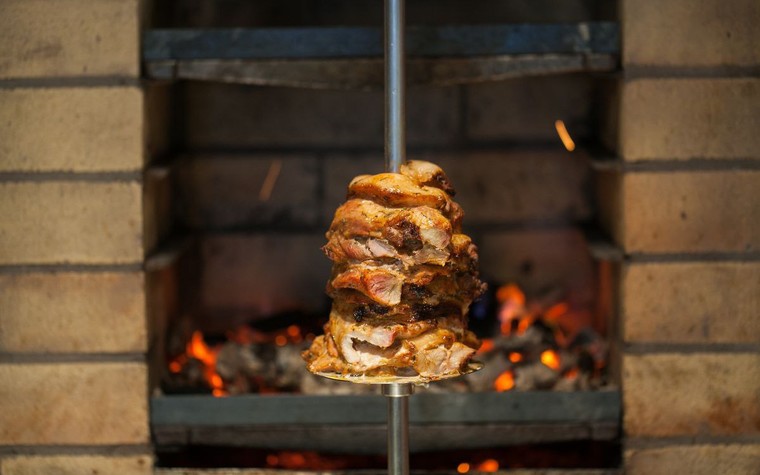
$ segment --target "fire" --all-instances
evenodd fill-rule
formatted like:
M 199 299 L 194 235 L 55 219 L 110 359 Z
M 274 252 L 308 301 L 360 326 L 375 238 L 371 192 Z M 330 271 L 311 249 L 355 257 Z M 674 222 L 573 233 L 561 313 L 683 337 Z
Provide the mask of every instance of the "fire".
M 204 342 L 203 334 L 199 331 L 195 331 L 187 345 L 186 350 L 188 355 L 202 362 L 204 366 L 203 370 L 204 378 L 211 388 L 213 396 L 220 397 L 228 394 L 224 389 L 224 383 L 222 379 L 216 372 L 216 362 L 218 353 L 218 349 L 212 349 Z
M 477 471 L 486 472 L 494 472 L 498 471 L 499 467 L 499 462 L 493 459 L 487 459 L 478 465 L 476 468 Z
M 540 361 L 545 365 L 550 368 L 555 370 L 559 370 L 560 366 L 560 360 L 559 356 L 556 351 L 550 350 L 546 350 L 540 354 Z
M 561 317 L 568 313 L 569 309 L 569 305 L 564 302 L 555 305 L 549 308 L 544 314 L 545 318 L 550 321 L 557 321 Z
M 513 389 L 515 385 L 514 376 L 511 371 L 506 371 L 501 373 L 494 382 L 494 389 L 499 392 L 504 392 Z
M 470 470 L 470 464 L 468 463 L 460 463 L 457 467 L 457 472 L 460 474 L 464 474 L 469 472 Z
M 493 350 L 495 345 L 493 339 L 482 339 L 481 341 L 481 345 L 477 352 L 479 354 L 487 353 Z
M 515 284 L 508 284 L 501 287 L 497 290 L 496 297 L 500 305 L 498 317 L 501 324 L 501 333 L 506 335 L 511 333 L 511 327 L 512 321 L 519 317 L 520 315 L 525 313 L 525 307 L 526 297 L 523 291 Z
M 179 356 L 175 359 L 169 363 L 169 368 L 170 372 L 175 374 L 180 373 L 183 367 L 187 363 L 187 358 L 184 354 Z
M 513 352 L 509 354 L 508 359 L 513 363 L 517 363 L 523 360 L 523 355 L 517 352 Z
M 568 151 L 572 152 L 575 148 L 575 144 L 562 120 L 555 120 L 555 128 L 563 144 Z

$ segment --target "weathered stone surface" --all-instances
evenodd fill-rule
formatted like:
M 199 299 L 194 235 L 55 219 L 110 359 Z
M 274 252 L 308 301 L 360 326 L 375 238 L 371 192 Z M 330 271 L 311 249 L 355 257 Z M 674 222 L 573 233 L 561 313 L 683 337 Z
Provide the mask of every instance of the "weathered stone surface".
M 623 84 L 620 109 L 619 154 L 626 160 L 683 160 L 696 158 L 701 159 L 760 159 L 760 134 L 755 133 L 760 127 L 760 78 L 712 78 L 707 79 L 650 79 L 634 80 Z
M 143 261 L 142 233 L 142 189 L 138 183 L 54 182 L 7 182 L 0 184 L 0 263 L 8 264 L 55 263 L 133 263 Z
M 116 87 L 80 88 L 24 88 L 0 90 L 0 171 L 40 172 L 45 171 L 84 171 L 91 172 L 140 170 L 144 162 L 143 101 L 142 91 L 135 87 Z
M 599 199 L 601 222 L 614 238 L 628 252 L 639 253 L 724 252 L 751 252 L 760 249 L 760 220 L 754 218 L 760 215 L 760 172 L 752 170 L 725 170 L 721 171 L 667 172 L 603 173 L 598 176 Z
M 0 468 L 4 475 L 41 475 L 45 474 L 66 475 L 100 474 L 127 475 L 153 475 L 152 457 L 148 455 L 136 456 L 97 456 L 93 455 L 49 456 L 37 456 L 14 456 L 0 461 Z
M 712 445 L 677 446 L 648 449 L 625 450 L 625 465 L 626 473 L 632 475 L 668 475 L 682 473 L 687 473 L 691 475 L 711 475 L 720 474 L 743 475 L 757 475 L 760 464 L 760 445 L 754 444 L 741 445 L 737 444 L 716 444 Z
M 59 444 L 90 445 L 129 444 L 148 444 L 150 439 L 148 424 L 147 395 L 147 369 L 144 363 L 74 363 L 64 364 L 42 363 L 24 364 L 0 364 L 0 380 L 5 381 L 0 387 L 0 445 Z
M 82 76 L 139 76 L 139 0 L 104 0 L 93 2 L 86 0 L 3 0 L 2 11 L 0 15 L 0 44 L 4 45 L 0 53 L 0 78 L 28 78 Z
M 760 353 L 680 353 L 674 354 L 623 355 L 623 398 L 624 432 L 630 436 L 663 437 L 674 436 L 760 434 Z
M 708 343 L 760 343 L 760 264 L 755 262 L 709 262 L 705 263 L 664 263 L 630 264 L 625 267 L 622 279 L 622 318 L 625 340 L 631 342 Z
M 61 352 L 68 353 L 91 352 L 146 352 L 148 345 L 146 332 L 144 279 L 142 273 L 63 273 L 0 274 L 0 352 Z
M 760 5 L 754 0 L 736 0 L 729 2 L 718 0 L 624 0 L 622 4 L 623 62 L 625 66 L 637 65 L 677 67 L 710 67 L 751 66 L 760 64 L 760 30 L 756 27 L 760 19 Z

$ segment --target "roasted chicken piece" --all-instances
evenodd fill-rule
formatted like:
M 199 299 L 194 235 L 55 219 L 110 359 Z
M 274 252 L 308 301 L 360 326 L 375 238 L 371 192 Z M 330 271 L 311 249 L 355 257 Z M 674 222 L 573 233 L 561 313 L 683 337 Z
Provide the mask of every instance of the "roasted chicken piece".
M 332 298 L 347 298 L 338 292 L 343 289 L 351 289 L 357 291 L 378 304 L 389 306 L 399 305 L 402 299 L 430 305 L 437 305 L 445 301 L 459 301 L 468 306 L 473 300 L 481 295 L 484 289 L 481 281 L 469 273 L 453 273 L 445 267 L 426 265 L 417 266 L 413 271 L 405 272 L 393 265 L 378 265 L 369 260 L 354 264 L 334 266 L 332 280 L 328 283 L 327 292 Z
M 462 208 L 451 199 L 455 189 L 441 168 L 428 162 L 410 161 L 402 166 L 399 174 L 389 173 L 356 177 L 349 185 L 347 201 L 338 208 L 326 236 L 328 241 L 322 250 L 333 262 L 333 274 L 327 285 L 327 292 L 334 302 L 324 335 L 317 338 L 303 356 L 312 372 L 332 371 L 345 374 L 388 375 L 416 373 L 432 379 L 461 371 L 475 352 L 480 342 L 466 329 L 469 306 L 485 289 L 477 273 L 477 249 L 468 236 L 461 234 Z
M 442 169 L 438 166 L 430 162 L 415 160 L 410 160 L 400 166 L 400 173 L 410 178 L 420 185 L 425 186 L 430 186 L 438 188 L 446 192 L 451 196 L 455 196 L 455 189 Z
M 451 223 L 438 211 L 432 208 L 424 206 L 417 206 L 409 208 L 388 208 L 366 199 L 351 199 L 339 207 L 326 236 L 329 240 L 332 236 L 337 235 L 349 238 L 360 237 L 383 239 L 398 249 L 409 252 L 420 249 L 425 245 L 438 249 L 445 249 L 451 241 L 452 231 Z

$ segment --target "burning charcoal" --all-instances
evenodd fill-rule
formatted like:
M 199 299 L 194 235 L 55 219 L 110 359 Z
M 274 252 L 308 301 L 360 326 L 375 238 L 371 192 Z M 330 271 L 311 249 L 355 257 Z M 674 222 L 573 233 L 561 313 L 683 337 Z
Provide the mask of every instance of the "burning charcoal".
M 559 379 L 555 385 L 553 389 L 557 391 L 576 391 L 580 389 L 581 380 L 580 375 L 576 375 L 576 376 L 572 378 L 564 377 Z
M 506 336 L 500 336 L 494 340 L 495 348 L 508 353 L 515 352 L 524 352 L 527 350 L 541 345 L 543 340 L 543 332 L 538 328 L 531 326 L 522 334 Z
M 512 365 L 504 353 L 499 351 L 495 351 L 480 355 L 476 358 L 484 363 L 484 368 L 463 378 L 467 381 L 472 391 L 488 391 L 492 390 L 495 379 L 502 373 L 510 369 Z
M 207 393 L 209 389 L 204 377 L 204 363 L 194 358 L 189 358 L 185 364 L 183 364 L 180 371 L 175 373 L 170 373 L 168 377 L 162 383 L 162 388 L 165 393 L 173 394 L 180 393 Z
M 560 353 L 560 366 L 559 371 L 563 374 L 572 369 L 578 366 L 578 354 L 562 350 Z
M 581 351 L 578 356 L 578 367 L 581 373 L 589 375 L 593 374 L 595 369 L 595 362 L 593 356 L 589 353 L 585 351 Z
M 554 329 L 543 320 L 538 318 L 531 326 L 528 330 L 532 330 L 536 332 L 540 335 L 540 342 L 545 345 L 550 346 L 555 346 L 556 342 Z
M 559 378 L 559 373 L 552 369 L 541 363 L 535 363 L 521 366 L 515 370 L 515 389 L 522 391 L 538 389 L 551 389 L 555 384 Z
M 305 348 L 295 345 L 284 345 L 286 346 L 277 347 L 276 352 L 275 363 L 277 370 L 277 376 L 275 379 L 275 386 L 282 388 L 297 388 L 302 380 L 303 374 L 306 370 L 301 357 L 301 351 Z
M 226 381 L 234 381 L 239 375 L 246 376 L 253 376 L 261 374 L 264 370 L 265 364 L 254 352 L 251 345 L 242 345 L 232 342 L 228 342 L 223 345 L 217 356 L 216 369 L 217 373 Z
M 605 341 L 596 331 L 589 327 L 585 327 L 575 337 L 568 347 L 570 349 L 582 349 L 589 353 L 598 364 L 603 365 L 609 350 L 608 345 Z

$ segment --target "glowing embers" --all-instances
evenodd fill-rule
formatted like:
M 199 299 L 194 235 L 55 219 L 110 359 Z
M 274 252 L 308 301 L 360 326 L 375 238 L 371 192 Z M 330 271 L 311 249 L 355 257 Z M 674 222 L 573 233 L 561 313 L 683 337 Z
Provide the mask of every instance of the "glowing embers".
M 498 288 L 495 295 L 500 334 L 491 339 L 485 339 L 477 357 L 486 364 L 486 374 L 496 374 L 492 388 L 496 391 L 548 389 L 563 390 L 579 390 L 596 388 L 604 384 L 604 369 L 606 365 L 607 345 L 588 323 L 590 319 L 587 310 L 574 308 L 571 303 L 555 297 L 529 299 L 516 284 L 507 284 Z M 472 375 L 476 379 L 480 376 Z
M 463 377 L 435 383 L 435 390 L 477 392 L 487 391 L 574 390 L 594 389 L 604 385 L 607 345 L 590 325 L 596 321 L 589 310 L 564 292 L 554 291 L 540 296 L 528 295 L 515 284 L 495 286 L 492 300 L 488 301 L 480 331 L 486 336 L 474 359 L 485 363 L 485 369 Z M 252 393 L 355 394 L 372 392 L 371 386 L 349 385 L 314 376 L 307 371 L 300 354 L 314 338 L 324 320 L 312 315 L 272 316 L 266 325 L 254 322 L 258 327 L 242 326 L 224 335 L 204 335 L 198 331 L 185 333 L 186 337 L 175 335 L 173 339 L 187 342 L 178 346 L 167 363 L 168 369 L 163 388 L 166 393 L 209 393 L 218 396 Z
M 246 326 L 242 326 L 228 333 L 225 338 L 209 345 L 202 332 L 195 330 L 181 353 L 168 362 L 169 374 L 163 386 L 166 392 L 208 392 L 217 397 L 248 393 L 295 392 L 300 390 L 302 371 L 295 366 L 301 366 L 299 355 L 304 343 L 314 340 L 314 335 L 310 333 L 303 335 L 300 326 L 290 325 L 283 329 L 265 333 Z

